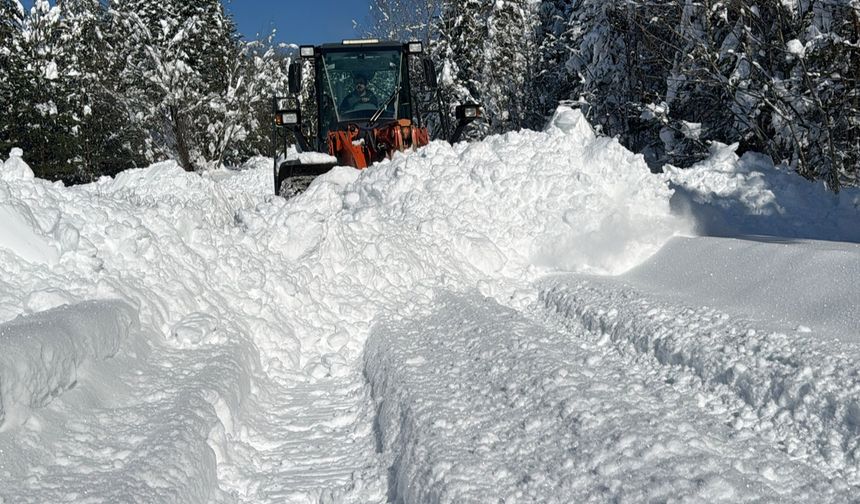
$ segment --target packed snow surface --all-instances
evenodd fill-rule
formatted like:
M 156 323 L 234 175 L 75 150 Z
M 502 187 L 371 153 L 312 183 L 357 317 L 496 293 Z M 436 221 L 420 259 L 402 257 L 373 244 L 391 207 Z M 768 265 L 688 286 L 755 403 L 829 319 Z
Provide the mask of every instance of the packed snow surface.
M 851 221 L 857 214 L 857 192 L 846 191 L 822 205 L 814 197 L 779 199 L 796 186 L 763 162 L 752 169 L 725 147 L 695 173 L 650 174 L 644 162 L 611 139 L 596 137 L 580 113 L 562 107 L 544 132 L 523 131 L 453 146 L 440 142 L 361 171 L 340 167 L 317 179 L 306 192 L 288 201 L 272 196 L 272 160 L 255 159 L 242 169 L 190 175 L 170 161 L 70 188 L 33 178 L 20 151 L 13 152 L 0 174 L 0 405 L 0 502 L 587 502 L 655 500 L 845 502 L 858 492 L 860 393 L 858 336 L 849 313 L 858 313 L 857 254 Z M 743 236 L 748 215 L 762 215 L 784 235 L 807 238 L 816 221 L 791 216 L 827 215 L 826 244 L 691 237 L 692 231 L 719 224 L 719 235 Z M 772 176 L 779 184 L 745 184 Z

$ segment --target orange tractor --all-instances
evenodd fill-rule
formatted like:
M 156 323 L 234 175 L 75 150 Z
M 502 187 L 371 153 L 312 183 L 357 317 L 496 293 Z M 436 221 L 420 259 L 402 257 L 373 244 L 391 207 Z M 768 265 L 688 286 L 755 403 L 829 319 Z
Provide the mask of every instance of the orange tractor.
M 437 89 L 436 72 L 430 59 L 424 56 L 421 42 L 406 43 L 372 40 L 346 40 L 342 43 L 299 47 L 300 59 L 291 64 L 289 70 L 289 96 L 273 97 L 274 124 L 272 134 L 275 163 L 274 170 L 275 193 L 287 197 L 303 191 L 315 177 L 326 172 L 336 165 L 350 166 L 363 169 L 378 161 L 388 158 L 395 152 L 418 148 L 428 144 L 431 136 L 426 123 L 435 116 L 434 132 L 454 143 L 459 140 L 466 125 L 482 116 L 480 106 L 475 104 L 459 105 L 455 110 L 457 125 L 453 134 L 449 134 L 449 122 Z M 313 77 L 305 84 L 302 77 L 305 73 Z M 289 145 L 296 149 L 288 160 Z

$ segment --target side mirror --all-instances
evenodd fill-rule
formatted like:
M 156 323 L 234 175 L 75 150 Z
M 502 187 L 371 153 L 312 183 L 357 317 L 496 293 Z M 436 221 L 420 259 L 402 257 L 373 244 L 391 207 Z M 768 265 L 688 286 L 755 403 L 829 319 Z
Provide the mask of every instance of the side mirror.
M 291 63 L 289 67 L 288 76 L 289 92 L 292 94 L 297 94 L 301 91 L 302 85 L 302 64 L 299 60 Z
M 423 58 L 422 61 L 423 71 L 424 75 L 424 79 L 430 89 L 436 89 L 438 84 L 436 70 L 431 59 L 429 58 Z

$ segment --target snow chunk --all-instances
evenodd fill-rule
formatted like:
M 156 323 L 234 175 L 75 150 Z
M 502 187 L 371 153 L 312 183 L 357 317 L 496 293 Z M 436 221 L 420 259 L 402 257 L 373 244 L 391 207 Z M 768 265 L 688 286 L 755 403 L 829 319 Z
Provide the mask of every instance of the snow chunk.
M 791 54 L 801 59 L 805 57 L 805 47 L 802 42 L 797 39 L 793 39 L 788 42 L 786 46 L 786 50 Z
M 48 80 L 55 80 L 59 77 L 58 69 L 57 65 L 55 61 L 50 61 L 44 69 L 44 78 Z
M 147 168 L 127 170 L 117 175 L 110 186 L 110 190 L 117 191 L 129 189 L 137 193 L 146 194 L 153 192 L 160 192 L 164 190 L 176 191 L 177 182 L 186 177 L 196 176 L 189 174 L 176 161 L 167 161 L 154 164 Z
M 0 170 L 0 180 L 10 181 L 15 180 L 30 180 L 34 179 L 34 174 L 32 170 L 23 159 L 23 151 L 19 148 L 12 148 L 8 158 L 2 165 L 2 170 Z
M 304 164 L 322 164 L 326 163 L 337 164 L 337 158 L 326 153 L 314 152 L 298 152 L 294 146 L 290 146 L 286 154 L 286 160 L 293 161 L 297 160 Z
M 571 136 L 579 137 L 588 140 L 593 140 L 595 136 L 593 129 L 585 117 L 580 110 L 571 108 L 566 106 L 559 106 L 545 128 L 545 131 L 559 130 Z
M 41 232 L 38 223 L 29 208 L 9 202 L 0 203 L 0 221 L 3 225 L 0 229 L 0 250 L 5 249 L 27 262 L 50 264 L 56 264 L 59 258 L 59 253 Z
M 695 140 L 699 139 L 702 133 L 702 123 L 694 123 L 685 121 L 681 121 L 681 131 L 684 136 L 689 139 Z
M 115 355 L 133 327 L 137 325 L 137 314 L 129 305 L 116 301 L 84 303 L 55 309 L 32 316 L 22 318 L 0 325 L 0 396 L 0 431 L 20 426 L 28 418 L 27 410 L 45 406 L 55 397 L 76 384 L 82 367 L 89 361 L 106 359 Z

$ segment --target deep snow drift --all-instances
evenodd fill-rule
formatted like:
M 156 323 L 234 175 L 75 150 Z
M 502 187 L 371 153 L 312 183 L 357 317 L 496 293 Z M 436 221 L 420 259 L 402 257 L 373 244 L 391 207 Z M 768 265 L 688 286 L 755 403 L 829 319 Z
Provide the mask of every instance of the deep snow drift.
M 271 160 L 259 160 L 240 170 L 190 175 L 168 162 L 71 189 L 34 179 L 17 151 L 4 165 L 0 182 L 0 338 L 15 360 L 0 360 L 4 411 L 11 411 L 0 426 L 0 499 L 12 502 L 289 502 L 483 501 L 487 491 L 509 500 L 685 498 L 711 501 L 816 497 L 837 502 L 856 488 L 858 386 L 850 321 L 830 326 L 827 308 L 798 321 L 791 308 L 759 300 L 752 316 L 725 303 L 748 284 L 723 282 L 710 298 L 705 273 L 690 277 L 662 266 L 697 248 L 680 245 L 705 213 L 720 216 L 723 232 L 746 214 L 762 213 L 803 235 L 814 224 L 789 210 L 766 213 L 767 198 L 695 197 L 679 207 L 668 184 L 686 184 L 680 174 L 651 175 L 644 162 L 611 139 L 596 138 L 578 111 L 560 109 L 545 132 L 516 132 L 471 144 L 436 144 L 361 172 L 338 167 L 290 202 L 271 196 Z M 836 366 L 826 367 L 827 347 L 770 355 L 769 340 L 805 347 L 824 333 L 844 339 Z M 714 175 L 684 185 L 688 193 L 710 194 L 709 181 L 736 178 L 738 159 L 727 156 L 712 165 Z M 827 237 L 840 240 L 840 225 L 858 215 L 856 191 L 841 194 Z M 711 305 L 690 324 L 668 322 L 698 300 Z M 688 298 L 669 299 L 675 278 L 687 278 Z M 705 246 L 716 256 L 736 245 L 716 239 Z M 754 314 L 776 313 L 781 325 L 760 325 Z M 849 267 L 857 248 L 834 243 Z M 759 266 L 774 278 L 783 276 L 777 261 Z M 708 321 L 720 323 L 717 342 L 707 341 Z M 752 350 L 745 349 L 744 333 L 761 330 Z M 757 254 L 788 258 L 795 252 L 769 248 Z M 710 266 L 744 274 L 751 270 L 711 261 Z M 655 311 L 639 313 L 650 287 Z M 857 282 L 846 282 L 843 294 L 857 300 Z M 798 330 L 768 340 L 769 331 L 785 327 Z M 474 351 L 485 352 L 496 364 L 478 363 Z M 835 275 L 822 272 L 815 285 L 826 285 Z M 472 465 L 451 465 L 470 452 Z M 654 322 L 631 333 L 642 316 Z M 605 291 L 593 288 L 596 277 L 606 282 Z M 769 288 L 799 287 L 775 280 Z

